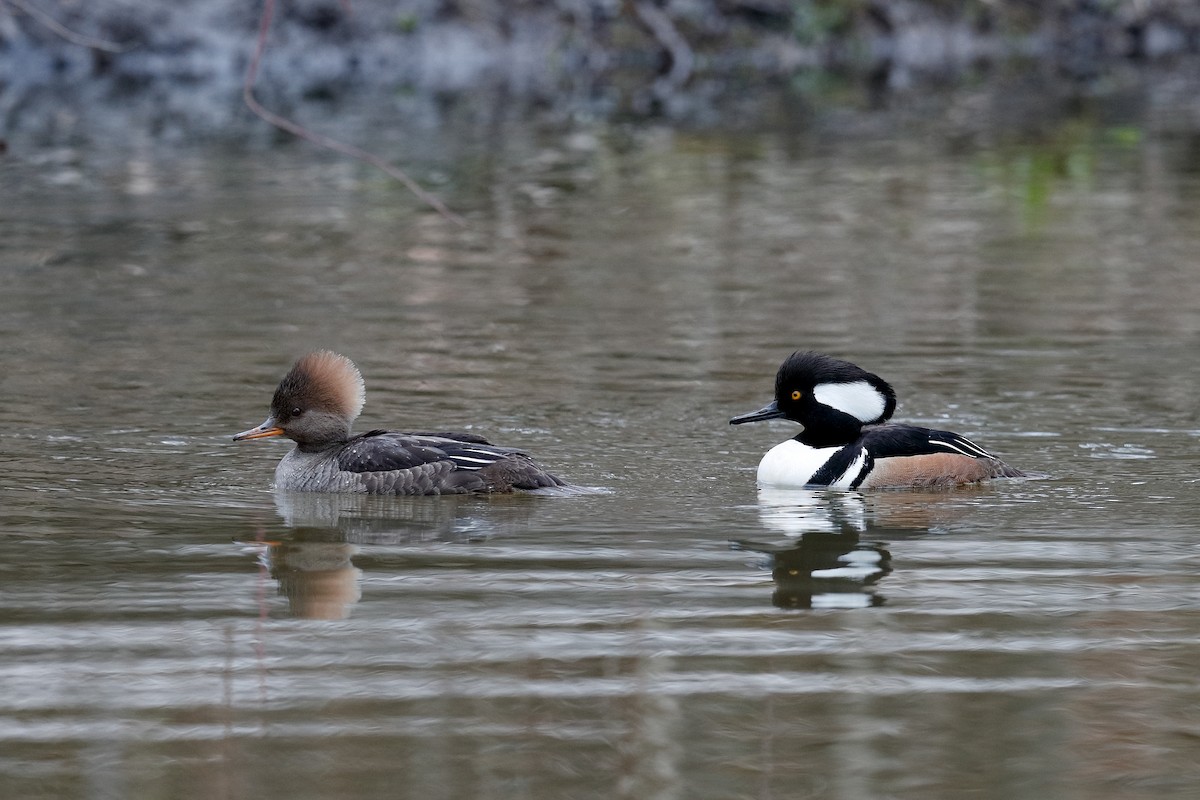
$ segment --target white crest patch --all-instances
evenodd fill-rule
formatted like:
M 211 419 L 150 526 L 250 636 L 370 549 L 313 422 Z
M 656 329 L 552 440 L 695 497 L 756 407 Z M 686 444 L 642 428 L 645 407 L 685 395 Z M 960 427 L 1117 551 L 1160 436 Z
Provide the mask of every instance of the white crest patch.
M 814 387 L 813 396 L 818 402 L 855 417 L 864 423 L 876 422 L 884 411 L 886 403 L 884 396 L 869 382 L 861 380 L 848 383 L 822 383 Z

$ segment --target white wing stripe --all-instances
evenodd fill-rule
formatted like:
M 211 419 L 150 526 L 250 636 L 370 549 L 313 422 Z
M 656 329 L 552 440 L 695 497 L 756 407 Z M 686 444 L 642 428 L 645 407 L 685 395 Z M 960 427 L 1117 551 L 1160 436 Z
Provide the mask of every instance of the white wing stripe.
M 475 458 L 458 454 L 450 456 L 450 459 L 456 462 L 467 464 L 470 463 L 484 465 L 492 463 L 502 459 L 494 455 L 489 458 Z
M 968 440 L 962 439 L 952 442 L 930 439 L 930 444 L 944 447 L 974 458 L 982 457 L 989 458 L 994 458 L 991 454 L 981 448 Z
M 480 455 L 490 460 L 500 460 L 506 457 L 506 454 L 497 452 L 492 450 L 486 450 L 474 448 L 462 448 L 462 452 L 475 453 Z

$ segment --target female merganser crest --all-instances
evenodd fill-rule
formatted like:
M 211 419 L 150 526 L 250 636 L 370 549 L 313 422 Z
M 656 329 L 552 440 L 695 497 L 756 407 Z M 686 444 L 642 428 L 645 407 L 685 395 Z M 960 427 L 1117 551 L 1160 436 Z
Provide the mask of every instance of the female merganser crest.
M 405 433 L 376 430 L 351 437 L 351 425 L 364 406 L 365 388 L 360 372 L 350 359 L 329 351 L 317 351 L 300 358 L 283 379 L 274 393 L 269 416 L 261 425 L 233 436 L 235 441 L 280 436 L 291 438 L 297 445 L 277 465 L 275 487 L 284 490 L 410 495 L 510 492 L 516 489 L 529 490 L 566 485 L 519 450 L 493 445 L 481 436 L 467 433 Z
M 1025 477 L 1019 472 L 960 434 L 888 422 L 897 404 L 893 388 L 881 378 L 849 362 L 814 352 L 795 352 L 784 361 L 776 375 L 775 400 L 758 411 L 731 418 L 730 425 L 779 418 L 792 419 L 805 427 L 799 435 L 772 448 L 761 460 L 757 475 L 759 486 L 795 487 L 820 486 L 843 489 L 947 487 L 1002 477 Z

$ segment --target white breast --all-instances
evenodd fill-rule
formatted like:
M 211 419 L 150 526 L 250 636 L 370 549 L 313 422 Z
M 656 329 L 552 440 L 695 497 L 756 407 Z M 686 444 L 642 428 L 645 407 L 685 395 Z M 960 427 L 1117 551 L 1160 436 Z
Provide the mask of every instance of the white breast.
M 777 445 L 765 454 L 758 467 L 757 482 L 760 487 L 797 488 L 810 485 L 814 474 L 841 447 L 813 448 L 792 438 Z M 866 458 L 866 451 L 862 449 L 847 471 L 830 484 L 830 488 L 848 488 L 861 469 Z

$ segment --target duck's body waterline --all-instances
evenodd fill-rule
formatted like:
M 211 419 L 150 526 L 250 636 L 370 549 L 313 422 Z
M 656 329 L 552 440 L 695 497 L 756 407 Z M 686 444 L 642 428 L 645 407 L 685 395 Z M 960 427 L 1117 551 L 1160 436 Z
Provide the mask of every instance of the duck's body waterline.
M 474 434 L 460 433 L 420 434 L 377 430 L 351 437 L 350 427 L 363 406 L 365 392 L 361 376 L 351 360 L 327 350 L 303 356 L 282 380 L 272 400 L 270 416 L 261 425 L 234 436 L 235 440 L 285 436 L 296 441 L 296 447 L 284 456 L 276 468 L 275 487 L 280 490 L 403 495 L 424 495 L 505 492 L 562 486 L 566 485 L 519 450 L 497 446 Z
M 757 476 L 759 486 L 780 488 L 823 487 L 838 489 L 929 488 L 956 486 L 1004 477 L 1024 477 L 1022 473 L 957 433 L 887 422 L 896 406 L 895 393 L 887 382 L 853 364 L 821 354 L 797 352 L 786 360 L 777 373 L 775 399 L 762 410 L 732 418 L 731 425 L 785 417 L 804 426 L 802 433 L 773 447 L 760 461 Z
M 788 439 L 771 448 L 761 459 L 757 472 L 757 482 L 762 487 L 788 488 L 811 485 L 811 478 L 840 448 L 835 447 L 823 448 L 816 448 L 805 445 L 794 439 Z M 830 488 L 850 488 L 850 478 L 844 481 L 830 484 Z M 797 484 L 797 474 L 806 476 L 803 483 Z
M 274 487 L 281 490 L 294 491 L 320 491 L 354 493 L 366 493 L 366 489 L 354 474 L 342 472 L 337 466 L 336 451 L 324 451 L 312 453 L 304 453 L 297 447 L 293 447 L 280 461 L 275 470 Z

